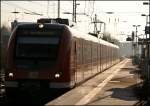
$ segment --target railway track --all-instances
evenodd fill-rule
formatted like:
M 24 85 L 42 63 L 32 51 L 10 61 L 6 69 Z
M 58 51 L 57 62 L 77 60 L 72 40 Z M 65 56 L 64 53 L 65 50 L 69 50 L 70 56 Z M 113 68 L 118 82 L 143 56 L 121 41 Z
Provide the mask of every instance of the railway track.
M 4 74 L 0 74 L 0 97 L 4 97 L 3 96 L 5 92 L 5 84 L 4 86 L 5 79 L 5 75 Z
M 4 71 L 1 71 L 0 76 L 0 103 L 2 106 L 5 102 L 6 98 L 4 97 L 6 97 L 5 92 L 5 83 L 4 85 L 5 80 L 5 76 L 2 72 Z

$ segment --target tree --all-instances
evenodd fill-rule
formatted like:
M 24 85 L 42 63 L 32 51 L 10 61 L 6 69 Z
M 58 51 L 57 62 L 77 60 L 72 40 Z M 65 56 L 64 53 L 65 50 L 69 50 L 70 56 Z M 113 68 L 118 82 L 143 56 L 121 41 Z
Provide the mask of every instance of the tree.
M 0 37 L 0 65 L 1 63 L 0 68 L 4 68 L 5 67 L 4 64 L 5 59 L 4 58 L 6 53 L 6 49 L 8 40 L 11 33 L 11 32 L 10 28 L 4 25 L 0 28 L 1 32 Z
M 5 35 L 8 35 L 9 36 L 11 32 L 10 28 L 4 25 L 0 28 L 1 32 L 1 37 Z
M 102 39 L 111 43 L 118 45 L 119 43 L 120 42 L 116 39 L 110 36 L 112 35 L 108 32 L 105 32 L 103 35 Z
M 119 45 L 119 41 L 116 39 L 110 36 L 112 35 L 108 32 L 106 32 L 102 34 L 103 36 L 99 38 L 101 38 L 106 41 L 114 44 Z M 92 33 L 89 33 L 91 32 L 87 33 L 93 36 L 98 37 L 100 35 Z

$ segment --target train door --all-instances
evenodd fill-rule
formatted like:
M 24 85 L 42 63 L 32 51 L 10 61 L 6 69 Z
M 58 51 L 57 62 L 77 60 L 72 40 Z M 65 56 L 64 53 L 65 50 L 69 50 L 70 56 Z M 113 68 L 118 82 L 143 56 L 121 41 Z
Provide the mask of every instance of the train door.
M 111 67 L 113 64 L 113 48 L 111 48 Z
M 109 60 L 108 53 L 108 46 L 106 46 L 106 57 L 105 55 L 106 59 L 105 57 L 106 61 L 106 70 L 108 67 L 108 58 Z
M 76 83 L 76 70 L 77 70 L 76 66 L 77 68 L 76 63 L 76 41 L 73 40 L 72 42 L 71 53 L 71 61 L 70 59 L 71 70 L 70 75 L 71 73 L 70 77 L 71 75 L 71 85 L 75 85 Z
M 101 60 L 101 72 L 103 69 L 103 50 L 102 52 L 103 48 L 103 46 L 102 43 L 100 48 Z
M 99 46 L 99 55 L 100 67 L 100 73 L 102 70 L 102 62 L 101 57 L 102 59 L 101 47 L 101 43 Z
M 107 64 L 108 62 L 107 68 L 111 67 L 110 66 L 110 58 L 111 52 L 110 51 L 110 47 L 108 45 L 108 60 Z
M 82 51 L 82 61 L 81 65 L 82 63 L 81 68 L 82 66 L 81 70 L 82 76 L 82 81 L 84 78 L 84 73 L 85 69 L 84 64 L 85 66 L 85 61 L 84 60 L 85 56 L 84 51 L 85 53 L 84 48 L 85 45 L 83 44 L 85 43 L 84 39 L 81 39 L 81 47 L 82 45 L 81 49 L 82 47 L 81 53 Z
M 106 68 L 108 68 L 109 62 L 109 55 L 108 50 L 109 50 L 107 45 L 106 53 L 107 51 L 106 58 Z
M 92 75 L 96 73 L 97 71 L 97 47 L 96 43 L 92 42 Z
M 80 66 L 81 64 L 81 80 L 85 79 L 84 78 L 84 49 L 83 51 L 84 47 L 84 39 L 80 39 L 80 43 L 81 47 L 80 49 L 81 55 L 80 54 L 81 61 Z
M 99 55 L 100 51 L 99 53 L 99 46 L 101 45 L 97 44 L 97 72 L 100 72 L 100 61 L 99 57 L 100 59 L 100 53 Z
M 106 68 L 106 48 L 104 44 L 103 46 L 103 70 L 107 69 Z
M 75 40 L 74 45 L 75 50 L 74 55 L 74 59 L 75 71 L 74 70 L 75 76 L 74 74 L 75 79 L 75 83 L 77 83 L 77 44 Z
M 83 80 L 83 76 L 82 65 L 82 40 L 81 39 L 77 39 L 76 44 L 76 59 L 77 63 L 76 61 L 77 65 L 76 76 L 77 80 L 76 78 L 77 82 L 78 83 Z
M 91 42 L 89 41 L 85 41 L 84 44 L 84 52 L 83 50 L 84 54 L 84 79 L 86 79 L 91 76 L 91 65 L 92 67 L 91 58 Z
M 110 46 L 110 66 L 112 66 L 112 48 Z

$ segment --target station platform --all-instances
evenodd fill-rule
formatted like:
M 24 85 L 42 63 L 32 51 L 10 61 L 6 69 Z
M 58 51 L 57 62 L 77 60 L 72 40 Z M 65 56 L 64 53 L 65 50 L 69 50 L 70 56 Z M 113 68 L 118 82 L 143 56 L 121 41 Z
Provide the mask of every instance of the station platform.
M 94 78 L 90 79 L 84 83 L 79 86 L 78 86 L 59 97 L 45 104 L 45 106 L 58 105 L 131 105 L 129 106 L 134 105 L 138 102 L 138 100 L 135 95 L 133 89 L 139 81 L 138 74 L 137 76 L 135 72 L 136 68 L 137 67 L 132 65 L 132 60 L 130 59 L 124 59 L 124 60 L 110 68 L 104 71 L 104 72 L 97 75 Z

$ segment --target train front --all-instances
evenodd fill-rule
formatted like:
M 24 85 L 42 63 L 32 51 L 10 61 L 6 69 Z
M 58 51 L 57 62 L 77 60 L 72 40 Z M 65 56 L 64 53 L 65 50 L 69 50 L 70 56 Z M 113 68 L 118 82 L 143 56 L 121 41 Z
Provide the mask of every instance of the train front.
M 9 40 L 7 54 L 7 59 L 6 80 L 6 84 L 5 84 L 7 89 L 13 88 L 26 89 L 31 88 L 29 89 L 36 88 L 63 88 L 68 87 L 68 85 L 67 81 L 69 80 L 67 76 L 70 76 L 65 71 L 69 70 L 67 66 L 63 66 L 69 63 L 66 59 L 70 60 L 67 57 L 68 54 L 66 46 L 69 39 L 64 38 L 63 37 L 64 29 L 64 25 L 46 24 L 38 24 L 34 23 L 36 24 L 26 24 L 18 25 L 14 31 L 13 31 L 11 36 Z

